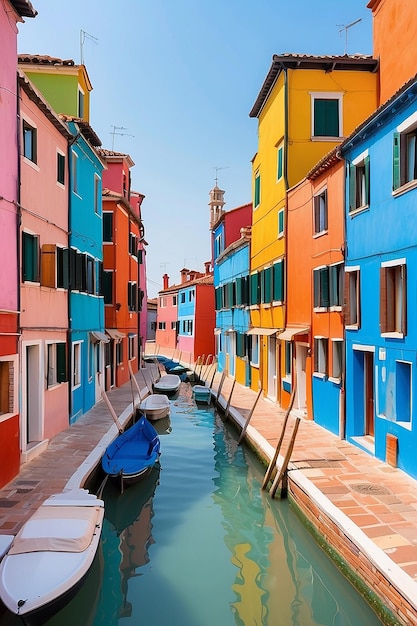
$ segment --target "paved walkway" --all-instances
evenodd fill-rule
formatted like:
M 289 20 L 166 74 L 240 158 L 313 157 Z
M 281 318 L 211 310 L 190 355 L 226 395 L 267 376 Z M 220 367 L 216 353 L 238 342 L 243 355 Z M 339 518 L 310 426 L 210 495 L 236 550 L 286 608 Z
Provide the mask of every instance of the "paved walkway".
M 303 486 L 311 498 L 316 500 L 368 554 L 413 604 L 417 606 L 417 483 L 400 470 L 393 468 L 333 435 L 313 422 L 301 419 L 289 469 L 290 479 Z M 84 483 L 93 468 L 98 464 L 106 446 L 118 433 L 106 403 L 100 402 L 72 426 L 52 439 L 47 449 L 39 456 L 23 466 L 18 477 L 0 491 L 0 534 L 15 534 L 26 520 L 46 497 L 69 486 L 78 487 Z M 267 460 L 272 458 L 280 435 L 285 412 L 267 399 L 261 398 L 255 408 L 246 433 L 249 440 Z M 243 427 L 258 394 L 236 383 L 233 389 L 229 415 Z M 133 388 L 128 384 L 110 391 L 108 396 L 123 426 L 130 419 Z M 150 364 L 138 373 L 137 380 L 144 396 L 153 381 Z M 226 408 L 233 384 L 231 378 L 226 378 L 221 391 L 221 405 Z M 285 454 L 294 420 L 290 419 L 282 450 Z M 212 386 L 216 397 L 221 374 L 216 374 Z M 413 617 L 406 623 L 417 624 Z

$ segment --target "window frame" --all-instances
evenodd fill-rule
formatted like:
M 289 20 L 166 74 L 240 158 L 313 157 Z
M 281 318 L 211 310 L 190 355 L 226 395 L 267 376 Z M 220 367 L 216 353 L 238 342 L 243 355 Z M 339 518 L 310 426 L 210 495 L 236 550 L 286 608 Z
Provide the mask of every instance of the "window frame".
M 361 325 L 361 289 L 360 266 L 345 267 L 344 270 L 344 314 L 345 328 L 348 330 L 358 330 Z M 356 314 L 353 318 L 352 310 Z
M 311 139 L 314 141 L 332 141 L 337 139 L 340 140 L 343 136 L 343 93 L 337 92 L 310 92 L 311 100 Z M 315 105 L 318 100 L 329 101 L 338 101 L 338 135 L 315 134 L 316 122 L 316 110 Z
M 25 230 L 22 233 L 22 282 L 28 282 L 40 284 L 40 258 L 39 235 Z M 28 250 L 30 246 L 32 250 Z M 28 258 L 29 254 L 31 258 Z
M 56 182 L 60 187 L 65 188 L 66 176 L 66 156 L 61 150 L 57 149 L 57 177 Z
M 407 333 L 407 270 L 406 259 L 404 258 L 382 262 L 380 268 L 380 332 L 382 337 L 391 338 L 403 338 Z
M 278 239 L 283 238 L 285 234 L 285 207 L 283 207 L 278 210 L 277 218 L 278 216 L 278 222 L 277 235 Z
M 313 371 L 313 376 L 321 378 L 327 378 L 329 369 L 329 338 L 322 336 L 314 336 L 314 348 Z
M 314 194 L 313 199 L 313 237 L 322 236 L 328 232 L 328 205 L 327 186 Z M 323 224 L 323 227 L 320 226 Z
M 283 179 L 284 175 L 284 143 L 282 140 L 277 146 L 277 171 L 276 169 L 277 175 L 277 182 L 281 181 Z
M 368 149 L 352 160 L 349 166 L 349 214 L 354 214 L 360 212 L 369 208 L 370 204 L 370 159 Z
M 404 120 L 396 129 L 393 134 L 393 183 L 392 187 L 394 196 L 400 194 L 416 187 L 417 185 L 417 110 Z M 410 165 L 409 160 L 408 139 L 414 137 L 414 149 L 413 178 L 411 178 L 408 171 Z
M 261 178 L 260 173 L 261 172 L 257 171 L 254 176 L 254 202 L 253 204 L 255 210 L 259 207 L 261 200 Z
M 37 147 L 38 141 L 37 132 L 37 128 L 35 124 L 24 117 L 23 116 L 22 123 L 22 154 L 25 159 L 29 162 L 33 164 L 38 165 L 37 156 Z
M 72 378 L 71 376 L 72 388 L 73 390 L 80 387 L 82 382 L 81 371 L 82 364 L 81 357 L 82 347 L 83 340 L 72 342 Z

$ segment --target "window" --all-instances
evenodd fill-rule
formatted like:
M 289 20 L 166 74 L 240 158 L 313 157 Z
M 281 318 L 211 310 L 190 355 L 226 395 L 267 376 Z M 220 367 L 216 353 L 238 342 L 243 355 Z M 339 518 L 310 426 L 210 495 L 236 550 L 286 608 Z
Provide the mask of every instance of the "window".
M 60 383 L 67 381 L 66 354 L 66 343 L 49 343 L 47 346 L 47 362 L 46 366 L 47 376 L 47 388 L 51 387 Z
M 77 342 L 72 344 L 72 362 L 73 366 L 72 379 L 72 386 L 75 387 L 79 386 L 81 383 L 81 342 Z
M 341 123 L 342 117 L 342 95 L 337 93 L 329 93 L 325 92 L 321 93 L 312 94 L 312 121 L 313 137 L 337 138 L 342 137 L 342 127 Z
M 194 300 L 195 296 L 195 290 L 193 289 L 191 290 L 190 290 L 188 295 L 188 299 L 190 302 Z
M 113 271 L 103 270 L 103 288 L 104 304 L 113 304 Z
M 290 341 L 285 341 L 285 378 L 290 381 L 291 381 L 292 371 L 292 349 L 293 351 L 292 342 Z
M 166 306 L 166 298 L 164 297 L 160 297 L 160 305 L 159 303 L 160 308 L 165 308 Z
M 128 307 L 129 311 L 137 312 L 138 308 L 137 289 L 137 283 L 129 280 L 128 285 Z
M 78 117 L 80 118 L 84 118 L 85 99 L 85 95 L 83 90 L 79 87 L 78 88 Z
M 326 189 L 314 196 L 313 203 L 314 209 L 314 235 L 319 234 L 327 231 L 328 227 L 328 218 L 327 195 L 327 189 Z
M 23 156 L 29 160 L 36 164 L 37 162 L 37 129 L 29 124 L 26 120 L 23 120 Z
M 258 207 L 260 203 L 260 187 L 261 181 L 259 172 L 255 174 L 254 187 L 254 208 Z
M 326 309 L 330 306 L 329 289 L 329 268 L 325 266 L 313 270 L 314 303 L 314 309 Z
M 123 363 L 123 339 L 117 341 L 115 345 L 116 349 L 116 364 L 119 365 Z
M 72 151 L 72 190 L 76 195 L 78 192 L 78 169 L 77 165 L 78 161 L 78 157 L 76 153 Z
M 22 236 L 22 281 L 39 282 L 40 278 L 39 273 L 39 237 L 23 231 Z
M 261 300 L 261 272 L 256 272 L 250 275 L 250 305 L 258 305 Z
M 94 281 L 95 277 L 94 266 L 94 259 L 86 254 L 86 290 L 88 294 L 94 294 L 95 290 L 95 286 Z
M 249 304 L 248 291 L 248 276 L 243 276 L 236 279 L 235 284 L 235 304 L 239 307 L 246 306 Z
M 56 270 L 57 274 L 56 281 L 56 287 L 61 288 L 68 289 L 69 285 L 69 252 L 68 248 L 56 247 Z
M 284 236 L 284 231 L 285 209 L 283 208 L 278 211 L 278 237 L 280 238 Z
M 177 296 L 175 295 L 173 296 L 172 297 L 172 305 L 175 306 L 177 305 Z
M 417 113 L 412 113 L 403 123 L 399 125 L 393 136 L 393 189 L 395 190 L 404 185 L 413 181 L 417 180 Z
M 272 299 L 272 280 L 273 270 L 272 266 L 264 269 L 261 273 L 261 302 L 265 304 L 271 303 Z
M 136 352 L 137 339 L 137 335 L 135 334 L 130 333 L 128 337 L 128 356 L 129 360 L 136 358 L 137 350 Z
M 345 270 L 345 293 L 344 297 L 345 315 L 345 324 L 348 326 L 359 328 L 360 324 L 360 272 L 359 268 L 347 268 Z
M 282 260 L 273 264 L 273 302 L 284 302 L 284 261 Z
M 94 176 L 94 210 L 97 215 L 100 215 L 101 211 L 101 200 L 100 179 L 99 177 L 96 173 Z
M 340 380 L 342 376 L 344 343 L 342 339 L 331 339 L 332 358 L 332 362 L 331 377 L 334 379 Z
M 214 257 L 217 258 L 223 251 L 223 239 L 222 232 L 215 237 L 214 244 Z
M 326 376 L 328 372 L 328 339 L 321 337 L 314 337 L 314 373 L 320 374 Z
M 166 323 L 165 321 L 163 322 L 159 322 L 158 325 L 158 329 L 161 330 L 165 330 L 166 328 Z
M 150 330 L 153 331 L 155 331 L 157 327 L 157 326 L 156 322 L 151 322 L 150 326 Z
M 396 391 L 396 420 L 403 422 L 411 422 L 412 400 L 412 388 L 411 384 L 412 378 L 412 365 L 410 362 L 396 361 L 396 383 L 395 387 Z
M 277 151 L 277 181 L 281 180 L 283 178 L 284 164 L 284 147 L 282 143 L 278 146 Z
M 380 324 L 381 334 L 399 333 L 403 337 L 406 333 L 406 267 L 405 260 L 384 262 L 380 269 Z
M 112 242 L 113 240 L 113 213 L 111 212 L 103 212 L 103 217 L 102 215 L 103 223 L 103 242 Z
M 65 183 L 65 156 L 62 152 L 57 152 L 57 182 L 62 185 L 66 184 Z
M 180 303 L 185 303 L 185 294 L 184 292 L 180 294 Z
M 0 415 L 14 412 L 15 408 L 15 393 L 17 399 L 17 386 L 15 378 L 15 373 L 17 369 L 15 371 L 15 363 L 12 361 L 5 360 L 0 362 Z
M 370 164 L 369 157 L 366 152 L 366 155 L 354 160 L 349 168 L 349 211 L 352 212 L 368 207 L 370 203 Z
M 344 282 L 343 284 L 344 267 L 343 263 L 333 265 L 329 266 L 329 303 L 330 307 L 343 307 L 343 292 Z
M 69 281 L 69 265 L 68 263 L 69 253 L 68 249 L 59 247 L 55 244 L 43 244 L 41 254 L 41 270 L 40 281 L 43 286 L 54 288 L 61 288 L 68 289 Z
M 129 235 L 129 254 L 137 258 L 138 248 L 138 239 L 136 235 L 130 232 Z
M 251 364 L 255 366 L 259 366 L 259 336 L 255 334 L 251 336 Z
M 176 330 L 177 325 L 176 321 L 171 321 L 171 330 Z

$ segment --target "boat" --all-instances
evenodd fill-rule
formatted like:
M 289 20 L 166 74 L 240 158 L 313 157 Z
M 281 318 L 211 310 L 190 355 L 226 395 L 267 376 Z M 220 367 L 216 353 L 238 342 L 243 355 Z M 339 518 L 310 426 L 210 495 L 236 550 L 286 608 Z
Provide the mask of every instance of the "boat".
M 139 406 L 139 410 L 150 420 L 153 421 L 161 419 L 168 416 L 170 412 L 170 403 L 168 398 L 166 395 L 158 394 L 152 394 L 147 396 L 144 400 L 142 400 Z
M 139 481 L 147 475 L 158 461 L 160 452 L 160 443 L 159 436 L 152 425 L 143 414 L 138 421 L 125 431 L 120 434 L 107 448 L 105 453 L 102 458 L 102 467 L 105 473 L 112 478 L 120 480 L 120 487 L 122 492 L 125 485 Z
M 100 539 L 104 514 L 104 502 L 84 489 L 74 489 L 50 496 L 41 505 L 23 526 L 15 537 L 9 549 L 0 564 L 0 598 L 9 610 L 20 617 L 26 626 L 33 626 L 42 624 L 69 602 L 84 581 L 96 554 Z
M 176 393 L 179 389 L 181 382 L 181 380 L 179 376 L 175 374 L 164 374 L 159 380 L 153 384 L 154 391 L 166 394 L 172 394 Z
M 211 400 L 211 392 L 210 388 L 203 385 L 194 385 L 192 389 L 193 396 L 196 402 L 210 404 Z

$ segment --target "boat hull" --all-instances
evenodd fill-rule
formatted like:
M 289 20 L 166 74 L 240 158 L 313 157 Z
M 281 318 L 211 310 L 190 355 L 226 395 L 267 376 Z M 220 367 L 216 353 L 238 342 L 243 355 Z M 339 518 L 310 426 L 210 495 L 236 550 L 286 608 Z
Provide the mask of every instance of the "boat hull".
M 104 513 L 104 503 L 91 494 L 85 497 L 85 490 L 77 490 L 51 497 L 40 507 L 22 528 L 0 565 L 0 597 L 7 608 L 29 626 L 42 624 L 64 606 L 75 594 L 83 582 L 93 562 L 100 539 Z M 79 502 L 69 494 L 81 494 Z
M 154 391 L 165 394 L 169 395 L 174 394 L 178 391 L 181 383 L 181 380 L 179 376 L 175 374 L 167 374 L 163 376 L 153 385 Z
M 156 421 L 164 418 L 168 416 L 170 412 L 170 403 L 166 395 L 162 394 L 151 394 L 140 403 L 139 409 L 146 417 L 148 419 L 152 421 Z
M 211 393 L 210 388 L 206 387 L 202 385 L 195 385 L 193 388 L 193 396 L 196 402 L 201 403 L 210 404 L 211 400 Z

